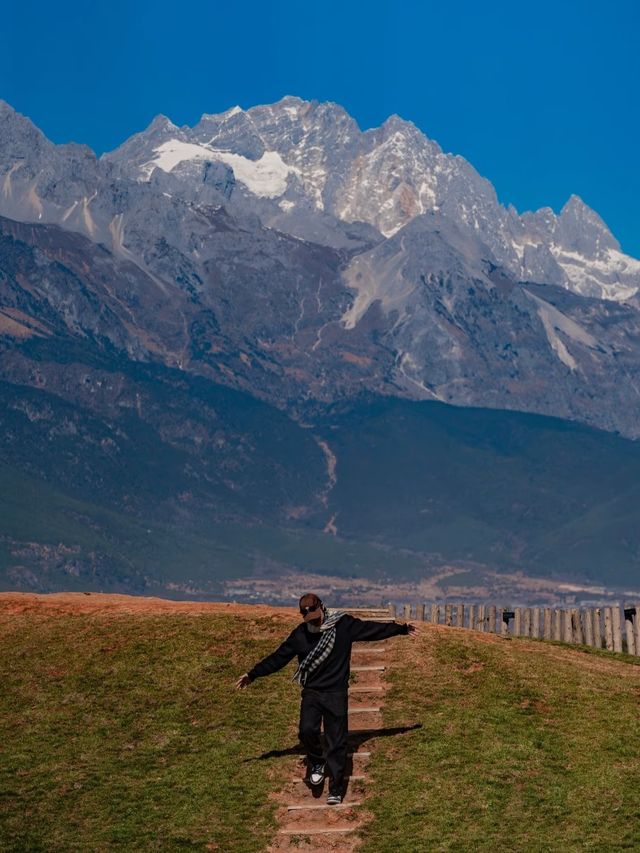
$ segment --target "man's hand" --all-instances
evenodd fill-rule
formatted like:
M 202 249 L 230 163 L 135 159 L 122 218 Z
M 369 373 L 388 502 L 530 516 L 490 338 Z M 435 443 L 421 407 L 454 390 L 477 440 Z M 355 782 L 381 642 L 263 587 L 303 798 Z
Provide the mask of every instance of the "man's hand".
M 248 673 L 245 673 L 236 681 L 235 686 L 236 689 L 243 689 L 247 687 L 251 683 L 251 679 L 249 677 Z
M 408 635 L 414 635 L 418 634 L 416 625 L 412 623 L 407 623 L 407 631 Z

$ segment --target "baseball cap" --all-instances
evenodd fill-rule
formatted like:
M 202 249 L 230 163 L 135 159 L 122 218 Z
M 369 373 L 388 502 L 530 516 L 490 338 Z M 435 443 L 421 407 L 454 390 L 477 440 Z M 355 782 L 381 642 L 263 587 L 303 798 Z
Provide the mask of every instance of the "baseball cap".
M 304 621 L 307 622 L 320 618 L 322 615 L 322 600 L 315 594 L 309 593 L 304 595 L 300 598 L 299 605 L 300 611 L 303 616 Z

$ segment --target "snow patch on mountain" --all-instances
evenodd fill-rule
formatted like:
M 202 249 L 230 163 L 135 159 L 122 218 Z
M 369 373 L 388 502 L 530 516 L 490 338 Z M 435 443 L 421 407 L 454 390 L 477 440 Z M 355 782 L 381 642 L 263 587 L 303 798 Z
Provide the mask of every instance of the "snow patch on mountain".
M 224 163 L 232 168 L 236 180 L 245 185 L 250 192 L 258 197 L 271 198 L 279 197 L 286 191 L 288 175 L 295 169 L 286 165 L 279 154 L 273 151 L 267 151 L 257 160 L 251 160 L 244 156 L 174 139 L 170 139 L 154 149 L 155 157 L 141 166 L 141 172 L 148 181 L 155 167 L 171 173 L 178 165 L 187 161 L 218 161 Z
M 571 289 L 586 296 L 623 302 L 633 297 L 640 289 L 637 284 L 624 282 L 627 277 L 640 277 L 640 261 L 625 255 L 618 250 L 609 248 L 596 257 L 588 257 L 581 253 L 568 250 L 553 243 L 550 247 L 551 253 L 566 275 Z

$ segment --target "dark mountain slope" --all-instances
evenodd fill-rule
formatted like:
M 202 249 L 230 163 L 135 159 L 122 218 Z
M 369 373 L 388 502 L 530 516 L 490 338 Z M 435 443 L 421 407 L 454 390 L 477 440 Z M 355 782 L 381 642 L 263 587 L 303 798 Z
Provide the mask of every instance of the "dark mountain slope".
M 441 554 L 444 559 L 466 559 L 548 575 L 559 574 L 580 576 L 616 584 L 637 584 L 640 568 L 640 444 L 601 431 L 542 416 L 385 399 L 335 413 L 322 430 L 338 460 L 336 483 L 329 506 L 336 514 L 335 523 L 341 536 L 370 537 L 389 546 Z

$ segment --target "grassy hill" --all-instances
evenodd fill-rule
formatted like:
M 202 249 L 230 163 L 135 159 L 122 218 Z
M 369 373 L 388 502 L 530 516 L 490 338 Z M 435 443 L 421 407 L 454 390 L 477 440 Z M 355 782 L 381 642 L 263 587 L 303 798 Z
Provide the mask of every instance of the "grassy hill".
M 268 795 L 274 762 L 248 761 L 269 748 L 283 747 L 292 740 L 295 708 L 284 701 L 291 688 L 286 678 L 272 679 L 259 696 L 234 693 L 232 683 L 254 658 L 267 654 L 284 628 L 282 618 L 179 614 L 44 613 L 2 614 L 2 697 L 0 701 L 1 738 L 5 752 L 0 768 L 0 850 L 205 850 L 208 843 L 224 851 L 260 850 L 272 829 Z
M 371 809 L 376 817 L 366 830 L 362 853 L 411 853 L 415 851 L 497 850 L 528 851 L 628 850 L 640 847 L 640 732 L 638 728 L 638 704 L 640 697 L 640 658 L 525 639 L 506 640 L 463 630 L 429 627 L 416 645 L 404 644 L 397 649 L 390 675 L 392 686 L 385 703 L 385 724 L 392 726 L 420 722 L 423 728 L 397 739 L 382 738 L 372 760 Z
M 234 678 L 277 644 L 295 622 L 294 614 L 262 608 L 235 608 L 84 596 L 45 603 L 7 595 L 0 598 L 0 677 L 4 688 L 0 693 L 0 849 L 37 851 L 102 850 L 216 850 L 239 853 L 263 851 L 275 826 L 269 792 L 278 788 L 288 758 L 260 756 L 295 746 L 298 693 L 287 670 L 239 694 L 231 689 Z M 444 627 L 425 626 L 416 641 L 398 643 L 393 654 L 392 687 L 385 704 L 385 726 L 421 724 L 421 728 L 374 741 L 369 806 L 373 818 L 363 833 L 363 852 L 508 849 L 513 851 L 633 849 L 640 815 L 640 739 L 637 725 L 640 665 L 628 656 L 528 640 L 507 640 Z

